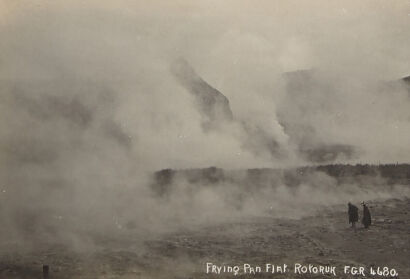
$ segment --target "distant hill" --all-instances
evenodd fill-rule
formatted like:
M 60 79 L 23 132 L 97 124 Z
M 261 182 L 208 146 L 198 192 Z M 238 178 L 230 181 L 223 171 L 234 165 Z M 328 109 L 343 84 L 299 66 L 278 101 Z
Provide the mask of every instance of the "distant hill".
M 299 155 L 308 162 L 321 163 L 329 163 L 334 161 L 338 158 L 342 158 L 348 160 L 356 157 L 359 151 L 354 146 L 346 144 L 342 142 L 325 142 L 319 137 L 318 128 L 312 120 L 312 116 L 320 114 L 326 115 L 329 104 L 333 102 L 331 93 L 335 86 L 331 82 L 322 79 L 317 76 L 317 71 L 310 69 L 284 73 L 286 95 L 281 103 L 277 107 L 278 120 L 283 127 L 285 132 L 289 137 L 291 142 L 297 146 Z
M 220 122 L 233 120 L 233 115 L 230 107 L 228 98 L 219 91 L 210 85 L 200 77 L 185 59 L 180 58 L 171 65 L 171 71 L 177 80 L 188 92 L 194 96 L 197 107 L 204 117 L 204 124 L 207 126 L 211 126 L 218 125 Z
M 222 93 L 213 87 L 198 75 L 190 64 L 184 59 L 180 58 L 171 65 L 171 71 L 181 86 L 185 88 L 195 99 L 196 107 L 203 117 L 202 128 L 206 131 L 220 127 L 224 123 L 229 123 L 236 120 L 230 106 L 228 98 Z M 277 141 L 272 135 L 271 131 L 267 131 L 257 123 L 249 123 L 245 120 L 237 122 L 246 133 L 242 139 L 243 148 L 258 156 L 262 153 L 266 153 L 275 158 L 282 158 L 286 156 L 285 152 Z

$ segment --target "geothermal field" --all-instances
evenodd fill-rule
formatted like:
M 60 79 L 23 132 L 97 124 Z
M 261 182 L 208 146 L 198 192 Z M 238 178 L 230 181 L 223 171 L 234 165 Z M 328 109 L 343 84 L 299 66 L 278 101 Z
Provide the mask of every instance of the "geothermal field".
M 356 0 L 196 0 L 117 0 L 0 0 L 0 279 L 134 278 L 149 279 L 299 278 L 410 279 L 410 75 L 409 1 Z
M 36 212 L 24 213 L 26 219 L 20 220 L 19 236 L 10 234 L 1 243 L 0 278 L 43 278 L 43 265 L 48 265 L 50 278 L 406 278 L 410 276 L 408 260 L 410 246 L 409 231 L 410 188 L 409 183 L 410 165 L 384 165 L 380 166 L 360 165 L 329 165 L 315 168 L 310 167 L 288 170 L 258 169 L 235 171 L 225 171 L 215 168 L 187 170 L 183 171 L 165 170 L 153 174 L 151 185 L 152 193 L 151 198 L 158 203 L 157 208 L 149 215 L 161 220 L 152 220 L 148 217 L 137 220 L 138 212 L 117 212 L 117 216 L 108 216 L 105 226 L 98 229 L 92 224 L 82 226 L 68 233 L 79 222 L 83 222 L 84 216 L 53 215 L 53 212 L 44 212 L 40 219 Z M 348 223 L 346 200 L 359 205 L 362 200 L 366 201 L 372 215 L 372 225 L 367 230 L 359 223 L 355 231 Z M 113 196 L 121 194 L 114 191 Z

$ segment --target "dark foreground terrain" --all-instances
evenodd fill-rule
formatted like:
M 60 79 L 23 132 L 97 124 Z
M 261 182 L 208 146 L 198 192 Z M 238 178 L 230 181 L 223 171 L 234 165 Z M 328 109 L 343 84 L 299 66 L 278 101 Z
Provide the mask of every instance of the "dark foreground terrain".
M 131 233 L 125 234 L 118 238 L 99 236 L 99 247 L 90 252 L 71 252 L 63 247 L 44 245 L 44 249 L 37 249 L 31 252 L 20 252 L 6 253 L 7 249 L 12 250 L 12 244 L 3 243 L 1 247 L 0 278 L 42 278 L 42 264 L 50 265 L 50 278 L 365 278 L 361 276 L 344 275 L 343 270 L 344 265 L 365 267 L 366 278 L 391 278 L 382 276 L 372 276 L 368 274 L 370 267 L 385 267 L 394 268 L 398 273 L 397 278 L 410 278 L 410 226 L 410 199 L 391 199 L 386 201 L 370 202 L 370 209 L 373 215 L 373 226 L 367 231 L 360 224 L 356 233 L 347 225 L 346 207 L 342 205 L 330 208 L 324 208 L 317 215 L 300 219 L 280 219 L 269 217 L 257 217 L 230 223 L 194 228 L 159 236 L 152 236 L 149 240 L 140 241 Z M 336 266 L 337 276 L 327 275 L 304 275 L 294 274 L 294 263 Z M 241 270 L 237 277 L 230 273 L 206 274 L 206 262 L 218 265 L 240 266 Z M 286 274 L 274 273 L 265 273 L 265 263 L 280 264 L 287 264 L 290 269 Z M 254 266 L 258 265 L 262 267 L 262 272 L 255 275 L 243 274 L 243 263 Z

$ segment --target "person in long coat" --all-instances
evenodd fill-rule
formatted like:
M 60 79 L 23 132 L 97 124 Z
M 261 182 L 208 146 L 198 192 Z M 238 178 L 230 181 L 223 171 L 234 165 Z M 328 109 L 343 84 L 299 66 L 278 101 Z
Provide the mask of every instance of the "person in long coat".
M 356 229 L 356 225 L 355 227 L 356 222 L 358 222 L 358 207 L 357 207 L 349 202 L 348 205 L 348 209 L 349 225 L 350 223 L 352 224 L 352 228 Z
M 371 215 L 369 209 L 365 203 L 364 202 L 362 203 L 363 207 L 363 215 L 362 222 L 365 228 L 368 229 L 371 224 Z

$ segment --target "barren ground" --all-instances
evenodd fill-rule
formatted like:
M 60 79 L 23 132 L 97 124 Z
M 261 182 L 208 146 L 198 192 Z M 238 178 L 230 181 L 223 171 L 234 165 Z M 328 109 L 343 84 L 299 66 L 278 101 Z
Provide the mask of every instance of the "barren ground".
M 142 244 L 134 239 L 132 233 L 118 239 L 101 236 L 98 242 L 102 248 L 92 253 L 73 253 L 63 247 L 53 246 L 32 252 L 8 253 L 4 250 L 11 245 L 2 243 L 2 254 L 0 262 L 0 278 L 42 278 L 42 264 L 49 264 L 51 278 L 232 278 L 363 278 L 343 274 L 343 265 L 365 266 L 367 271 L 370 266 L 376 266 L 395 268 L 399 274 L 398 278 L 410 278 L 410 232 L 409 228 L 410 220 L 410 199 L 369 203 L 374 225 L 368 230 L 364 230 L 360 223 L 356 233 L 348 226 L 345 205 L 331 208 L 324 208 L 318 215 L 297 220 L 264 217 L 250 218 L 236 222 L 204 227 L 198 227 L 161 236 L 153 236 Z M 291 269 L 285 274 L 272 274 L 264 272 L 256 275 L 206 274 L 206 261 L 221 265 L 238 265 L 242 267 L 244 263 L 263 266 L 267 263 L 278 264 L 287 263 Z M 335 265 L 338 276 L 293 274 L 293 263 L 324 265 Z M 366 278 L 390 278 L 386 277 L 367 275 Z

